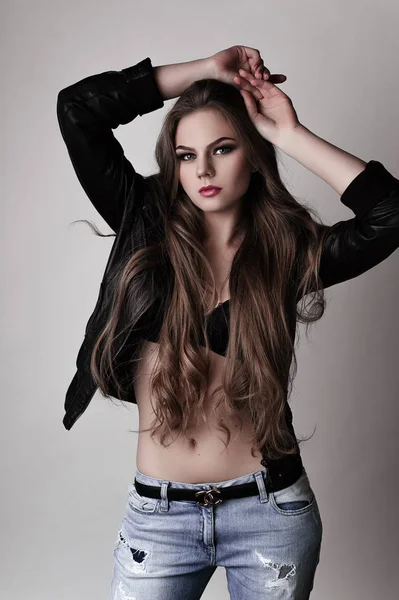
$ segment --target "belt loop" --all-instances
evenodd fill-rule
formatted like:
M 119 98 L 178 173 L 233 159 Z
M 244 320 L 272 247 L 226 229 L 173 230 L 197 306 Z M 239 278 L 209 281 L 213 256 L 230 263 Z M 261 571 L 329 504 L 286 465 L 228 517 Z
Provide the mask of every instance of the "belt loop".
M 167 512 L 169 509 L 169 502 L 167 492 L 169 481 L 167 480 L 162 480 L 161 487 L 161 494 L 160 511 L 163 512 Z
M 269 501 L 269 496 L 266 488 L 265 481 L 267 477 L 267 471 L 266 469 L 262 469 L 254 474 L 258 487 L 261 502 L 264 503 Z

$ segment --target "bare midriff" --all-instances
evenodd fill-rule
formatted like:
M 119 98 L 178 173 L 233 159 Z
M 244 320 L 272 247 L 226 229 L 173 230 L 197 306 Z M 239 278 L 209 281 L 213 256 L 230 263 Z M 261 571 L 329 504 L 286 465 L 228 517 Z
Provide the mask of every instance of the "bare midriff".
M 140 472 L 152 477 L 172 481 L 190 483 L 208 483 L 229 480 L 264 468 L 261 464 L 262 455 L 254 450 L 254 458 L 251 453 L 251 439 L 253 432 L 253 424 L 243 417 L 224 422 L 232 434 L 226 450 L 227 433 L 218 426 L 216 416 L 212 410 L 212 403 L 218 399 L 210 395 L 220 384 L 226 358 L 211 351 L 211 360 L 208 391 L 209 401 L 205 408 L 208 424 L 202 420 L 187 433 L 187 439 L 181 434 L 165 441 L 164 447 L 157 436 L 151 437 L 151 432 L 139 432 L 136 463 Z M 142 359 L 137 363 L 138 371 L 134 386 L 139 415 L 139 430 L 154 427 L 155 416 L 151 403 L 149 384 L 150 376 L 156 360 L 159 346 L 156 342 L 144 341 L 140 355 Z

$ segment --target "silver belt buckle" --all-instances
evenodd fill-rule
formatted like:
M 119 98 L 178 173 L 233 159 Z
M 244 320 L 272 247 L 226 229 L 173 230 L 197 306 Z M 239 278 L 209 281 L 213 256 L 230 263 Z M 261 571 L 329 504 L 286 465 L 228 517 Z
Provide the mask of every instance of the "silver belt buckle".
M 209 490 L 201 490 L 195 493 L 195 496 L 197 497 L 204 496 L 196 503 L 201 506 L 214 506 L 221 503 L 223 499 L 219 498 L 215 499 L 213 495 L 214 493 L 221 494 L 221 490 L 217 488 L 213 488 Z

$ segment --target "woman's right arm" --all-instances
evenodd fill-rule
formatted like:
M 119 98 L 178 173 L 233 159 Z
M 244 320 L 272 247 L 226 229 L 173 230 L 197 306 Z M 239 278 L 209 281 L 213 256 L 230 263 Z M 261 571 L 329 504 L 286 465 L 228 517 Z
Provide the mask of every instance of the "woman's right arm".
M 123 149 L 111 130 L 122 124 L 126 124 L 138 117 L 164 106 L 163 98 L 154 79 L 151 61 L 148 57 L 135 65 L 118 71 L 109 71 L 93 75 L 63 89 L 59 92 L 57 100 L 57 116 L 60 129 L 76 174 L 85 192 L 96 209 L 116 234 L 121 223 L 126 200 L 137 173 L 130 162 L 125 156 Z
M 196 80 L 214 76 L 212 59 L 207 58 L 181 63 L 152 67 L 151 61 L 148 57 L 135 65 L 118 71 L 109 71 L 90 76 L 60 91 L 57 102 L 57 117 L 62 136 L 66 144 L 73 167 L 80 182 L 91 202 L 113 231 L 117 232 L 121 223 L 126 200 L 137 173 L 129 160 L 125 157 L 123 149 L 113 134 L 112 129 L 116 129 L 120 124 L 127 124 L 137 117 L 163 107 L 165 100 L 181 95 L 186 87 Z

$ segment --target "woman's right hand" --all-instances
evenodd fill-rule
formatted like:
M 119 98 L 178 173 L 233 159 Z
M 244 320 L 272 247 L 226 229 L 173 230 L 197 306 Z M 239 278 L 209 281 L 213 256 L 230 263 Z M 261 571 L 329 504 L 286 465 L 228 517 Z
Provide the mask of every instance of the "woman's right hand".
M 239 87 L 234 80 L 234 77 L 239 75 L 240 68 L 249 73 L 255 78 L 259 80 L 264 80 L 268 75 L 268 80 L 274 83 L 282 83 L 287 79 L 285 75 L 281 74 L 271 74 L 269 69 L 265 65 L 258 49 L 245 46 L 237 45 L 216 53 L 209 58 L 215 79 L 228 83 L 237 87 Z

